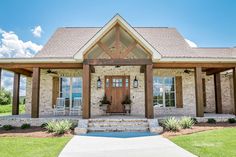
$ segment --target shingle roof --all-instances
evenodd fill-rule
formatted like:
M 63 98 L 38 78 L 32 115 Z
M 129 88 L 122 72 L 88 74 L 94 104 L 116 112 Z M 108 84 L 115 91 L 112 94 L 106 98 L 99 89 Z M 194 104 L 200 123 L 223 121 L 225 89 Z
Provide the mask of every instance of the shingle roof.
M 175 28 L 157 27 L 134 27 L 135 30 L 148 42 L 164 57 L 172 57 L 199 58 L 197 57 L 204 58 L 236 58 L 236 48 L 191 48 L 184 39 L 181 35 Z M 51 38 L 49 40 L 44 47 L 39 53 L 34 56 L 38 58 L 45 57 L 50 58 L 61 57 L 72 58 L 76 53 L 80 49 L 102 28 L 98 27 L 76 27 L 72 28 L 73 27 L 65 28 L 58 28 Z

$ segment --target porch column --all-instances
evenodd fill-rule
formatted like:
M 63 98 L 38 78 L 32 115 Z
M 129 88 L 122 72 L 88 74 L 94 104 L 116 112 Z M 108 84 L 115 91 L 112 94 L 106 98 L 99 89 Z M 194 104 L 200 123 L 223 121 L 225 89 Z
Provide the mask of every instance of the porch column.
M 2 68 L 0 68 L 0 91 L 1 89 L 1 80 L 2 72 Z
M 196 67 L 195 70 L 195 91 L 196 95 L 195 93 L 196 97 L 196 116 L 199 117 L 204 117 L 204 111 L 203 90 L 202 75 L 202 67 Z
M 34 118 L 38 118 L 39 116 L 39 103 L 40 87 L 40 68 L 36 67 L 38 68 L 33 68 L 32 83 L 32 94 L 31 109 L 31 117 Z
M 90 65 L 88 64 L 83 64 L 83 108 L 82 112 L 83 110 L 82 116 L 85 120 L 86 119 L 90 118 Z
M 148 64 L 147 66 L 146 64 L 145 75 L 145 117 L 148 118 L 154 118 L 153 101 L 153 66 L 152 64 Z
M 19 97 L 20 81 L 20 74 L 18 73 L 14 73 L 14 77 L 13 88 L 13 95 L 12 110 L 12 115 L 18 115 L 19 113 Z
M 236 67 L 234 67 L 233 70 L 233 84 L 234 98 L 234 113 L 236 116 Z
M 221 90 L 221 82 L 220 73 L 215 73 L 214 76 L 214 81 L 215 93 L 216 113 L 222 114 L 222 105 Z

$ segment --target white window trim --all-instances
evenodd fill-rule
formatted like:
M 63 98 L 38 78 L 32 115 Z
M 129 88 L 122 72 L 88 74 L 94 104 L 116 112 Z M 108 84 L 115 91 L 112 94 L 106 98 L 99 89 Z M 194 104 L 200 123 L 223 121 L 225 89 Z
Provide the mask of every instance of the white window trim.
M 69 90 L 70 98 L 69 96 L 70 99 L 69 108 L 73 107 L 72 106 L 72 93 L 73 87 L 72 89 L 73 81 L 72 82 L 73 78 L 81 78 L 81 81 L 83 81 L 81 76 L 75 77 L 76 76 L 70 77 L 62 76 L 60 77 L 59 78 L 59 96 L 60 98 L 62 93 L 61 90 L 61 79 L 64 78 L 69 78 L 70 82 L 70 92 Z M 83 92 L 81 92 L 81 97 L 83 100 Z M 82 88 L 83 90 L 83 87 Z
M 156 105 L 153 107 L 162 108 L 176 108 L 176 80 L 175 76 L 153 76 L 154 78 L 157 77 L 163 78 L 162 86 L 163 86 L 163 107 Z M 175 98 L 174 102 L 174 106 L 170 106 L 166 107 L 165 100 L 165 84 L 163 82 L 166 82 L 164 80 L 167 78 L 171 78 L 169 77 L 174 78 L 174 88 L 175 86 L 174 90 L 174 94 Z

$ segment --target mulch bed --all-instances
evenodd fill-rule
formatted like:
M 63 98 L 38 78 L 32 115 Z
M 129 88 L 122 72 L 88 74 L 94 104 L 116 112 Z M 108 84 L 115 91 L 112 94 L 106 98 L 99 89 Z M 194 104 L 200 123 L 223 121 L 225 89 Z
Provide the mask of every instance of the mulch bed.
M 191 134 L 193 133 L 205 131 L 210 130 L 220 129 L 228 127 L 236 127 L 236 123 L 232 124 L 228 123 L 218 123 L 214 124 L 204 123 L 199 123 L 195 125 L 194 125 L 192 129 L 181 129 L 179 132 L 165 131 L 162 133 L 162 136 L 169 138 L 176 136 L 183 135 Z
M 7 130 L 0 129 L 0 137 L 33 137 L 38 138 L 55 137 L 66 137 L 64 136 L 68 137 L 73 136 L 73 132 L 71 132 L 61 135 L 57 135 L 50 133 L 49 133 L 44 129 L 40 127 L 32 127 L 28 129 L 15 128 L 11 130 L 5 131 Z

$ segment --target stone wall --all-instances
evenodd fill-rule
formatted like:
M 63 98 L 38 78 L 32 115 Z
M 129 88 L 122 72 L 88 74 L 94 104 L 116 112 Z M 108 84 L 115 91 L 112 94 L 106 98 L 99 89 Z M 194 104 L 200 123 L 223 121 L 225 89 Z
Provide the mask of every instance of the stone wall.
M 52 104 L 52 93 L 53 75 L 49 74 L 47 74 L 47 70 L 43 69 L 45 70 L 41 70 L 40 81 L 40 99 L 39 114 L 42 115 L 48 115 L 53 114 L 53 105 L 55 105 L 56 104 Z M 32 88 L 32 79 L 31 77 L 27 77 L 26 86 L 26 114 L 31 114 L 31 106 Z M 64 69 L 57 69 L 53 70 L 52 68 L 52 71 L 57 71 L 59 76 L 82 76 L 82 70 Z
M 100 107 L 99 106 L 99 102 L 102 98 L 103 97 L 105 92 L 104 85 L 104 77 L 107 75 L 129 75 L 130 77 L 130 97 L 133 103 L 132 102 L 131 111 L 131 115 L 139 115 L 144 116 L 145 112 L 145 95 L 144 90 L 145 92 L 144 85 L 145 87 L 144 80 L 144 73 L 140 73 L 140 66 L 122 66 L 118 68 L 114 66 L 99 66 L 95 67 L 95 71 L 96 72 L 91 74 L 91 116 L 97 116 L 102 115 L 104 114 Z M 135 77 L 136 76 L 139 82 L 139 87 L 137 88 L 133 88 L 132 84 Z M 100 77 L 102 82 L 102 88 L 97 89 L 97 81 L 98 77 Z
M 178 76 L 182 76 L 182 80 L 183 98 L 183 108 L 169 107 L 160 107 L 154 106 L 155 117 L 156 116 L 183 116 L 181 115 L 188 116 L 195 116 L 196 114 L 196 110 L 195 91 L 195 84 L 194 73 L 192 72 L 191 71 L 188 75 L 186 72 L 185 74 L 183 69 L 154 69 L 153 71 L 153 75 L 156 76 L 168 77 L 169 76 L 173 77 Z
M 233 88 L 233 81 L 232 74 L 227 75 L 223 74 L 221 74 L 221 87 L 222 105 L 222 109 L 223 113 L 234 113 L 234 105 Z M 215 113 L 215 96 L 214 83 L 214 79 L 213 75 L 211 76 L 206 76 L 206 96 L 207 104 L 206 102 L 205 112 L 214 113 Z

